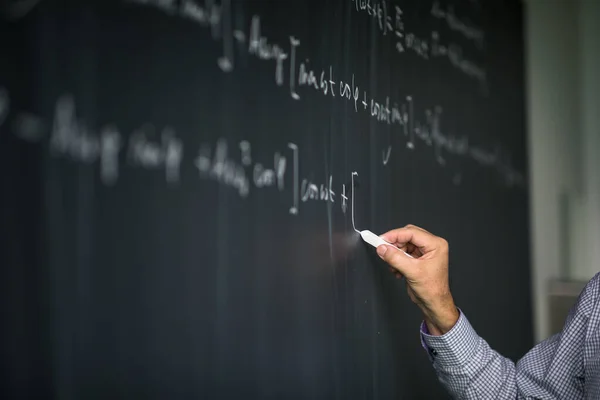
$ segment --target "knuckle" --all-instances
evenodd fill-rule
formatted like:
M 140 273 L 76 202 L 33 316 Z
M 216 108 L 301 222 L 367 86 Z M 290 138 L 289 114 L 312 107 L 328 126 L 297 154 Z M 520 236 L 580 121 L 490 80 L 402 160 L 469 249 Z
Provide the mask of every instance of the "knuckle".
M 443 238 L 440 237 L 439 240 L 440 248 L 444 250 L 447 250 L 449 248 L 449 244 L 447 240 Z

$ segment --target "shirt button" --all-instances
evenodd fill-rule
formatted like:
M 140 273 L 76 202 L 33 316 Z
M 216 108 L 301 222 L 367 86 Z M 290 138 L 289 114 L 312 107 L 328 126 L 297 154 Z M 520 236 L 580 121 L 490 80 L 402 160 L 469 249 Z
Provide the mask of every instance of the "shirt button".
M 434 349 L 430 349 L 430 354 L 435 357 L 436 355 L 437 357 L 437 351 Z

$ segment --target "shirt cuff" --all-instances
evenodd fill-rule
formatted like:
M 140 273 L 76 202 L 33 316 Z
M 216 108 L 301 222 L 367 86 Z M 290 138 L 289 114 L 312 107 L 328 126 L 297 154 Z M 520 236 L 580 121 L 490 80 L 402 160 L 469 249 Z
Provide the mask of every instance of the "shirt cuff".
M 460 308 L 458 320 L 451 330 L 443 335 L 437 336 L 430 335 L 424 320 L 421 325 L 421 344 L 428 353 L 430 361 L 442 369 L 462 366 L 470 360 L 476 351 L 479 344 L 479 337 Z

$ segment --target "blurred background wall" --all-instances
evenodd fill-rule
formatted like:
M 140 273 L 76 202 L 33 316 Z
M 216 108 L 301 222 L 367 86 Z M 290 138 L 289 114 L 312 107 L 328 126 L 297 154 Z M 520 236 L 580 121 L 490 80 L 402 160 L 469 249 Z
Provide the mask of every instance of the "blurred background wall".
M 566 312 L 587 280 L 600 270 L 600 0 L 526 0 L 526 31 L 529 127 L 530 175 L 532 187 L 531 198 L 532 281 L 536 340 L 541 340 L 561 327 Z

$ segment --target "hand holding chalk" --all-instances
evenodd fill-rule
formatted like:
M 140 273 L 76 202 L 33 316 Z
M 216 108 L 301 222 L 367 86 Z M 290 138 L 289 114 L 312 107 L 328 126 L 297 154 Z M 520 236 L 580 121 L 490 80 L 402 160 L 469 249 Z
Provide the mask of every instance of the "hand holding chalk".
M 384 240 L 369 230 L 363 230 L 359 232 L 362 239 L 367 243 L 371 245 L 376 248 L 381 245 L 388 245 L 393 247 L 401 251 L 409 257 L 414 258 L 409 254 L 398 248 L 392 244 Z
M 441 335 L 449 331 L 457 321 L 459 315 L 450 292 L 448 281 L 448 245 L 446 241 L 420 228 L 411 225 L 385 233 L 387 240 L 392 240 L 396 243 L 410 244 L 418 256 L 417 259 L 368 230 L 359 231 L 355 226 L 354 199 L 355 187 L 353 178 L 359 174 L 352 172 L 352 226 L 364 241 L 378 249 L 378 255 L 400 274 L 406 278 L 407 290 L 412 301 L 419 306 L 424 314 L 425 320 L 430 333 L 434 335 Z M 409 261 L 398 253 L 387 251 L 387 246 L 392 246 L 414 260 Z
M 448 332 L 458 320 L 459 314 L 450 291 L 448 279 L 449 246 L 446 240 L 418 227 L 412 225 L 408 225 L 403 228 L 395 229 L 384 234 L 380 239 L 384 242 L 390 242 L 406 248 L 414 255 L 414 259 L 410 259 L 396 251 L 388 251 L 389 247 L 380 245 L 380 241 L 373 241 L 373 237 L 368 234 L 364 235 L 376 245 L 378 255 L 404 278 L 408 293 L 412 301 L 416 303 L 424 314 L 424 318 L 430 333 L 434 335 L 441 335 Z

